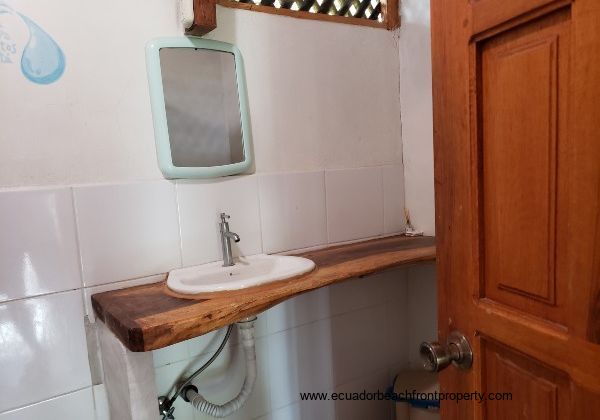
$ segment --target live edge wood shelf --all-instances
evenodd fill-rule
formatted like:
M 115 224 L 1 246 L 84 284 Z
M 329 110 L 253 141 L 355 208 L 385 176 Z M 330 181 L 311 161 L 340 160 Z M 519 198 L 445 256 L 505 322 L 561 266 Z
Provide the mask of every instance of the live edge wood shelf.
M 314 261 L 316 265 L 315 271 L 299 277 L 246 289 L 243 293 L 221 295 L 211 299 L 194 300 L 175 297 L 167 293 L 165 282 L 139 286 L 96 294 L 92 296 L 92 303 L 95 313 L 129 350 L 136 352 L 156 350 L 209 332 L 265 310 L 293 296 L 351 278 L 363 276 L 406 264 L 435 259 L 435 242 L 433 237 L 416 237 L 394 236 L 364 242 L 331 247 L 299 254 Z

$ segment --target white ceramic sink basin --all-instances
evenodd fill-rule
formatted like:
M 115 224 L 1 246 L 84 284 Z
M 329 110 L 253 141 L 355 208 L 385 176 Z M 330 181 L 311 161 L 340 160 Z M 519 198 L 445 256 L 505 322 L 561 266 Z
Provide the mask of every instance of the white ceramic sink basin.
M 218 292 L 233 290 L 238 290 L 267 283 L 286 279 L 312 271 L 315 266 L 314 262 L 308 259 L 300 257 L 261 254 L 247 257 L 242 257 L 235 259 L 235 265 L 230 267 L 222 267 L 222 261 L 170 271 L 166 284 L 173 291 L 184 294 L 192 294 Z

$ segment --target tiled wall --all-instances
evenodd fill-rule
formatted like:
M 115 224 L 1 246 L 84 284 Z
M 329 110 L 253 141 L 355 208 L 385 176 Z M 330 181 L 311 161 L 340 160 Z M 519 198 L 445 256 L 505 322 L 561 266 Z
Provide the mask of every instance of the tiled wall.
M 91 294 L 110 289 L 161 280 L 169 269 L 220 259 L 216 213 L 226 211 L 232 215 L 231 228 L 243 238 L 235 250 L 244 254 L 285 251 L 400 232 L 403 228 L 402 167 L 387 166 L 343 170 L 254 175 L 199 182 L 148 181 L 136 183 L 0 191 L 0 349 L 0 420 L 37 419 L 43 411 L 45 418 L 78 419 L 106 419 L 106 404 L 92 328 L 84 329 L 84 313 L 94 322 L 89 303 Z M 327 414 L 324 418 L 359 418 L 379 410 L 383 419 L 389 414 L 387 406 L 373 403 L 327 405 L 298 402 L 298 392 L 386 386 L 392 373 L 408 363 L 407 316 L 405 271 L 399 270 L 330 287 L 292 299 L 260 315 L 257 327 L 260 375 L 252 400 L 236 418 L 316 418 L 308 413 L 312 410 Z M 205 355 L 217 346 L 220 331 L 154 353 L 159 392 L 163 392 L 200 355 Z M 232 397 L 240 383 L 243 370 L 235 367 L 241 354 L 234 340 L 228 350 L 202 378 L 202 390 L 217 401 Z M 177 418 L 192 418 L 188 408 L 179 406 Z
M 330 419 L 357 420 L 390 418 L 391 404 L 384 402 L 300 402 L 299 392 L 385 390 L 396 373 L 407 366 L 407 284 L 404 270 L 395 270 L 390 272 L 361 279 L 356 279 L 293 298 L 259 315 L 256 327 L 256 343 L 259 372 L 255 389 L 248 403 L 230 418 L 242 420 L 257 419 L 311 419 L 325 420 Z M 165 394 L 182 373 L 191 371 L 208 359 L 225 332 L 220 331 L 153 352 L 159 393 Z M 198 383 L 201 394 L 215 402 L 224 402 L 236 395 L 243 383 L 243 354 L 235 339 L 220 358 L 202 375 Z M 177 419 L 189 420 L 210 418 L 194 411 L 190 405 L 180 400 L 176 404 Z
M 316 170 L 312 172 L 263 175 L 204 182 L 152 181 L 114 185 L 0 191 L 0 420 L 54 418 L 73 420 L 106 419 L 106 404 L 92 327 L 88 329 L 87 345 L 83 314 L 93 319 L 88 296 L 103 290 L 161 280 L 168 269 L 219 259 L 215 213 L 222 209 L 232 213 L 232 228 L 242 236 L 241 253 L 278 252 L 397 232 L 403 230 L 404 184 L 401 165 L 326 172 L 318 170 L 402 163 L 400 102 L 407 105 L 402 117 L 404 144 L 409 202 L 417 227 L 432 233 L 433 219 L 432 193 L 432 168 L 420 163 L 430 155 L 427 136 L 414 135 L 414 121 L 422 121 L 426 90 L 410 88 L 415 60 L 398 61 L 398 53 L 425 51 L 409 35 L 344 25 L 298 20 L 218 7 L 219 28 L 208 37 L 236 44 L 243 52 L 246 64 L 257 172 Z M 15 186 L 113 182 L 158 178 L 154 147 L 143 52 L 148 38 L 182 34 L 174 3 L 161 0 L 133 0 L 92 6 L 73 0 L 50 2 L 8 0 L 14 8 L 39 23 L 58 43 L 67 56 L 66 72 L 57 83 L 38 87 L 21 76 L 17 61 L 0 69 L 5 82 L 0 100 L 4 117 L 0 138 L 0 186 Z M 261 375 L 252 401 L 237 418 L 267 417 L 276 418 L 386 418 L 379 404 L 298 404 L 296 390 L 314 387 L 343 390 L 387 383 L 387 373 L 406 362 L 408 347 L 434 332 L 433 269 L 415 267 L 332 287 L 284 303 L 260 317 L 258 326 Z M 219 336 L 215 333 L 155 354 L 158 384 L 162 392 L 196 355 L 212 350 Z M 225 364 L 238 362 L 235 344 L 203 378 L 208 396 L 227 399 L 235 390 L 241 369 L 224 369 Z M 403 8 L 403 28 L 428 36 L 420 22 L 425 2 L 409 0 Z M 419 315 L 420 324 L 406 326 L 406 308 Z M 418 68 L 421 83 L 428 68 Z M 400 81 L 405 89 L 388 89 Z M 278 42 L 264 42 L 277 33 Z M 409 298 L 414 293 L 427 304 Z M 428 318 L 423 319 L 423 308 L 429 308 Z

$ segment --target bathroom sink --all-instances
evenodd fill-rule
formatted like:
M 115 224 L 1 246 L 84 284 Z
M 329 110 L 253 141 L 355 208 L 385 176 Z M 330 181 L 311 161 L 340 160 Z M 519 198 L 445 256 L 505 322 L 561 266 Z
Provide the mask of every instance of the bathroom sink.
M 173 291 L 184 294 L 192 294 L 218 292 L 238 290 L 267 283 L 286 279 L 310 272 L 314 269 L 315 265 L 313 261 L 301 257 L 259 254 L 254 256 L 235 258 L 235 266 L 223 267 L 221 261 L 171 271 L 168 276 L 167 285 Z

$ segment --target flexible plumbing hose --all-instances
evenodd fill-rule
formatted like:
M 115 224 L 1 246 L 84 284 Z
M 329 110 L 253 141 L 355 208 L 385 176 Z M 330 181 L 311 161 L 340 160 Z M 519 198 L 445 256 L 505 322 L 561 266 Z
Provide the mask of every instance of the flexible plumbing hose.
M 244 382 L 240 391 L 236 397 L 229 401 L 223 404 L 216 404 L 208 401 L 194 389 L 188 388 L 185 392 L 186 399 L 199 411 L 214 417 L 222 418 L 230 415 L 241 408 L 247 400 L 251 393 L 255 384 L 257 373 L 256 358 L 254 336 L 254 325 L 255 317 L 250 319 L 243 321 L 237 323 L 242 341 L 242 346 L 245 354 L 246 370 L 246 374 Z
M 229 339 L 233 329 L 233 323 L 227 327 L 226 333 L 221 343 L 218 348 L 209 360 L 203 364 L 200 368 L 196 370 L 193 374 L 177 387 L 175 394 L 171 397 L 165 405 L 169 409 L 178 397 L 179 397 L 183 390 L 185 388 L 199 375 L 214 362 L 214 361 L 220 354 L 224 348 Z

